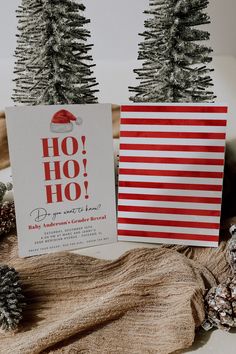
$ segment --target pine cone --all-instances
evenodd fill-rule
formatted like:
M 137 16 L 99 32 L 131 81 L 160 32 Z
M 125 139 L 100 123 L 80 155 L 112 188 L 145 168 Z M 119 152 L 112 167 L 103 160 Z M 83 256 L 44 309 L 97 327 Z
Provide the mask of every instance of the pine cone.
M 0 182 L 0 203 L 2 202 L 5 195 L 7 191 L 9 191 L 13 189 L 13 186 L 11 182 L 7 182 L 5 185 L 3 182 Z
M 6 185 L 2 182 L 0 182 L 0 203 L 1 203 L 5 194 L 7 190 L 7 189 Z
M 236 277 L 228 279 L 225 283 L 221 284 L 216 287 L 212 288 L 208 293 L 205 299 L 205 305 L 207 316 L 205 321 L 202 326 L 206 330 L 210 330 L 212 327 L 216 327 L 220 329 L 228 330 L 236 326 Z
M 231 233 L 232 237 L 229 242 L 227 248 L 227 254 L 226 254 L 228 262 L 230 265 L 233 273 L 232 278 L 228 279 L 225 283 L 220 284 L 216 287 L 210 289 L 205 298 L 205 302 L 206 318 L 202 326 L 206 330 L 210 330 L 213 326 L 221 329 L 228 330 L 236 326 L 236 226 L 232 225 L 229 231 Z
M 11 191 L 13 188 L 13 184 L 10 182 L 8 182 L 4 185 L 6 185 L 7 191 Z
M 0 235 L 9 233 L 12 229 L 16 228 L 15 208 L 14 203 L 15 202 L 11 202 L 7 201 L 1 204 L 0 205 Z
M 12 330 L 16 328 L 22 318 L 22 312 L 24 305 L 25 307 L 24 300 L 24 296 L 22 295 L 22 291 L 21 287 L 19 283 L 19 278 L 18 274 L 14 268 L 10 268 L 5 265 L 0 266 L 0 328 L 6 331 Z

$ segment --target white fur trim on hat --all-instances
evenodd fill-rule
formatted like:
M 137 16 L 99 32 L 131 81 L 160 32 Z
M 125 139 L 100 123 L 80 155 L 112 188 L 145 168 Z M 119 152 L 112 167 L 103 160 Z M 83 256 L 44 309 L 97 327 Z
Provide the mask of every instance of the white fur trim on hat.
M 51 132 L 60 133 L 71 132 L 73 129 L 73 125 L 70 121 L 70 123 L 61 124 L 51 123 L 50 128 Z

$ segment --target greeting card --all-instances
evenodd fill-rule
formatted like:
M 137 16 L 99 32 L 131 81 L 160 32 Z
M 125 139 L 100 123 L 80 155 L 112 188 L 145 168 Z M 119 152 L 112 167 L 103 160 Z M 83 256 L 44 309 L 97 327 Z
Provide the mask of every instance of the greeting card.
M 115 242 L 117 238 L 116 223 L 115 189 L 111 105 L 94 105 L 87 105 L 16 107 L 7 109 L 7 127 L 12 170 L 17 223 L 17 232 L 19 243 L 19 255 L 23 257 L 58 251 L 74 249 Z
M 121 108 L 121 126 L 118 213 L 118 239 L 124 241 L 167 243 L 217 247 L 219 239 L 223 173 L 224 167 L 225 137 L 227 113 L 227 107 L 213 104 L 162 104 L 158 105 L 126 105 Z

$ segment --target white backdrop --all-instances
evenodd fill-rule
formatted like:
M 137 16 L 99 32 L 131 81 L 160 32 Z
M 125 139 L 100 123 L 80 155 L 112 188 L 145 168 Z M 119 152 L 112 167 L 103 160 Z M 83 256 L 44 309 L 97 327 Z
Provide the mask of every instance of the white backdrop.
M 96 59 L 116 59 L 123 60 L 136 58 L 137 53 L 138 34 L 143 28 L 143 10 L 148 8 L 149 0 L 85 0 L 83 1 L 87 8 L 86 13 L 89 18 L 91 18 L 91 23 L 90 27 L 93 35 L 93 42 L 97 42 L 94 51 Z M 212 19 L 212 23 L 209 28 L 212 36 L 211 42 L 217 55 L 236 55 L 235 25 L 236 5 L 236 0 L 210 0 L 208 11 Z M 1 47 L 0 58 L 7 58 L 11 57 L 15 46 L 15 39 L 16 25 L 15 10 L 22 0 L 2 0 L 0 15 L 0 39 Z
M 91 19 L 90 29 L 92 35 L 91 42 L 95 44 L 93 50 L 93 56 L 96 63 L 95 73 L 100 85 L 99 101 L 119 103 L 128 101 L 128 86 L 135 84 L 135 77 L 132 70 L 140 66 L 136 59 L 137 55 L 139 38 L 138 33 L 142 32 L 144 19 L 143 10 L 148 8 L 148 0 L 83 0 L 86 7 L 86 16 Z M 229 104 L 232 114 L 229 127 L 229 136 L 236 135 L 236 126 L 232 125 L 236 119 L 236 99 L 236 45 L 235 30 L 236 0 L 210 0 L 208 11 L 211 16 L 212 24 L 208 27 L 211 34 L 211 44 L 214 50 L 214 59 L 213 66 L 215 70 L 214 76 L 215 90 L 219 101 Z M 13 55 L 15 47 L 16 20 L 15 10 L 22 0 L 3 1 L 0 13 L 0 91 L 0 109 L 12 103 L 10 99 L 12 89 Z

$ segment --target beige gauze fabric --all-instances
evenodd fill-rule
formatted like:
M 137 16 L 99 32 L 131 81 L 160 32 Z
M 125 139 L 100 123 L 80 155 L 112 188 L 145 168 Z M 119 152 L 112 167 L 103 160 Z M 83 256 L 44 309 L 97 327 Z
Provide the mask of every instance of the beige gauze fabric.
M 64 353 L 139 354 L 154 353 L 167 354 L 190 347 L 194 341 L 195 329 L 199 327 L 204 318 L 203 296 L 205 289 L 215 285 L 218 279 L 228 277 L 229 271 L 225 257 L 226 242 L 223 241 L 218 249 L 212 249 L 179 247 L 180 252 L 164 247 L 149 249 L 136 249 L 128 252 L 115 261 L 105 261 L 70 253 L 60 253 L 23 259 L 17 257 L 16 236 L 12 235 L 0 240 L 0 262 L 14 266 L 21 276 L 22 285 L 27 301 L 23 320 L 18 331 L 14 333 L 0 333 L 0 353 L 9 354 Z M 188 255 L 191 259 L 187 258 L 184 253 Z

